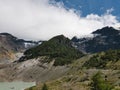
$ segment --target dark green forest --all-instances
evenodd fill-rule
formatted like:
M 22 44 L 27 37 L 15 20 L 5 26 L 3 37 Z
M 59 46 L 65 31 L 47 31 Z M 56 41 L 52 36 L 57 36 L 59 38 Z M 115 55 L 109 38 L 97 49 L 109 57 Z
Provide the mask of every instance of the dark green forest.
M 46 56 L 48 58 L 50 59 L 47 59 L 47 62 L 49 62 L 54 59 L 55 59 L 55 64 L 54 62 L 55 67 L 57 65 L 63 65 L 71 63 L 72 61 L 77 59 L 83 56 L 84 54 L 73 47 L 71 41 L 67 38 L 62 35 L 59 36 L 55 37 L 54 37 L 48 41 L 44 42 L 40 45 L 33 48 L 29 49 L 23 54 L 26 56 L 21 59 L 26 60 L 24 59 L 28 60 L 27 59 L 37 58 L 41 56 Z

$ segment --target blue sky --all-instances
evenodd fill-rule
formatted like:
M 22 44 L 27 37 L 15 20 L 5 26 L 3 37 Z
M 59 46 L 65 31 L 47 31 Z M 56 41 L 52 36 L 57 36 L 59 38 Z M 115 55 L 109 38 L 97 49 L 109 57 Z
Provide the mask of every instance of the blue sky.
M 63 2 L 66 8 L 73 8 L 79 11 L 79 10 L 83 13 L 80 15 L 85 16 L 92 13 L 96 14 L 101 15 L 106 12 L 106 10 L 113 8 L 114 10 L 113 9 L 112 14 L 118 17 L 120 16 L 120 0 L 55 0 L 58 2 Z

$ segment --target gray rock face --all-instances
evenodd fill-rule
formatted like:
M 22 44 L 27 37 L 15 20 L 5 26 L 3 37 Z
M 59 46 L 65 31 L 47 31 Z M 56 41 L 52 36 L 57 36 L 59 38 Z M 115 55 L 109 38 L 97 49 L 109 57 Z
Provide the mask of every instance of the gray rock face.
M 53 66 L 54 60 L 49 63 L 43 63 L 40 61 L 44 59 L 44 57 L 38 57 L 40 58 L 28 60 L 23 62 L 19 63 L 18 62 L 9 64 L 5 66 L 1 66 L 0 73 L 0 81 L 17 81 L 15 80 L 24 81 L 28 81 L 26 82 L 30 81 L 39 82 L 44 82 L 46 81 L 55 79 L 60 77 L 64 75 L 65 75 L 65 73 L 70 69 L 66 66 Z
M 16 57 L 16 53 L 20 52 L 18 53 L 20 53 L 27 49 L 31 47 L 33 47 L 33 46 L 38 44 L 38 42 L 28 41 L 22 40 L 24 39 L 19 39 L 16 37 L 8 33 L 0 33 L 0 63 L 7 63 L 10 61 L 8 60 L 13 60 L 17 58 L 18 54 Z

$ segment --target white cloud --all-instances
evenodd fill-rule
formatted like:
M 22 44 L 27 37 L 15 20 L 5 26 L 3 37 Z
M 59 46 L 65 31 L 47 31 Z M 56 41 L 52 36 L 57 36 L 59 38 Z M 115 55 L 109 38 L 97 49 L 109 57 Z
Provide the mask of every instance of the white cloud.
M 111 15 L 110 13 L 112 10 L 108 10 L 107 12 L 109 11 L 109 13 L 103 14 L 105 15 L 100 16 L 93 14 L 87 15 L 86 17 L 82 17 L 75 13 L 74 10 L 70 9 L 71 10 L 67 10 L 63 7 L 63 3 L 62 6 L 60 3 L 55 6 L 56 5 L 51 5 L 48 0 L 0 0 L 0 32 L 8 32 L 13 34 L 14 35 L 20 37 L 18 38 L 31 39 L 37 40 L 44 39 L 48 39 L 56 35 L 63 34 L 71 38 L 72 36 L 79 35 L 77 36 L 91 33 L 92 31 L 105 26 L 119 26 L 120 23 L 117 21 L 116 16 Z
M 111 8 L 107 10 L 107 14 L 109 14 L 113 12 L 114 10 L 114 8 Z

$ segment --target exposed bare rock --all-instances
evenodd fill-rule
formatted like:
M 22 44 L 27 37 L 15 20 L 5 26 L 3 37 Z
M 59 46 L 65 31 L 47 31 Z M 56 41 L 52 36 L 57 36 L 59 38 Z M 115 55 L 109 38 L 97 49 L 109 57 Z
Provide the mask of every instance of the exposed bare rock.
M 54 62 L 54 60 L 49 63 L 43 63 L 40 61 L 44 58 L 42 57 L 41 57 L 37 59 L 33 59 L 29 60 L 19 63 L 16 62 L 12 64 L 9 64 L 5 67 L 1 69 L 0 70 L 0 81 L 14 81 L 18 80 L 23 81 L 31 81 L 42 82 L 55 79 L 65 74 L 69 69 L 67 66 L 53 66 Z
M 24 53 L 22 52 L 29 48 L 35 46 L 33 45 L 37 45 L 40 43 L 38 42 L 30 41 L 26 41 L 22 39 L 18 39 L 18 38 L 8 33 L 0 33 L 0 63 L 9 63 L 13 61 L 18 59 L 21 55 L 21 53 Z

